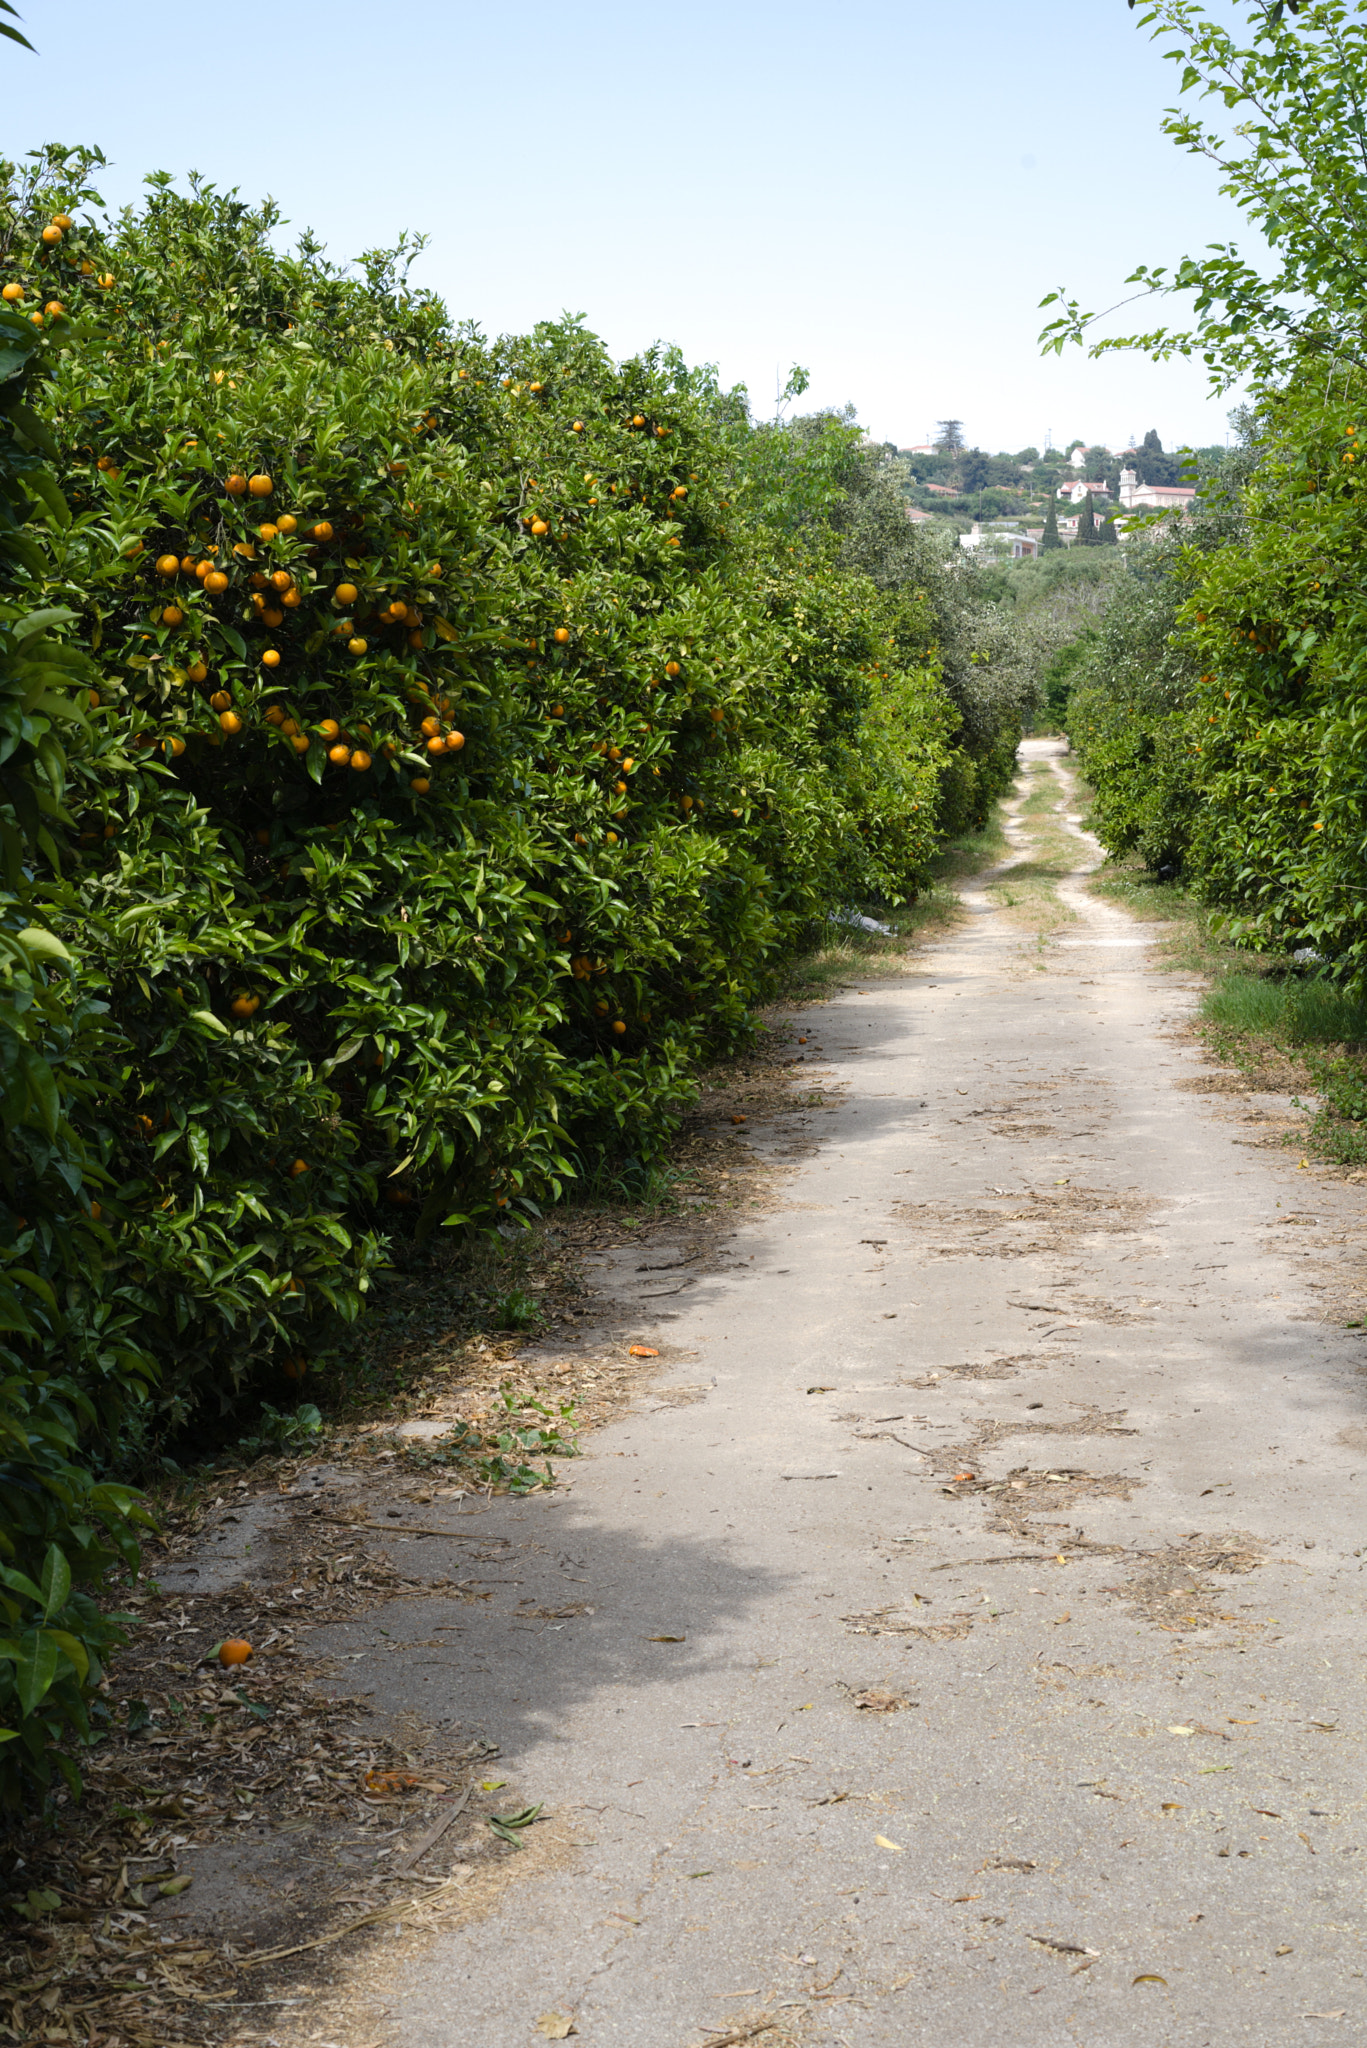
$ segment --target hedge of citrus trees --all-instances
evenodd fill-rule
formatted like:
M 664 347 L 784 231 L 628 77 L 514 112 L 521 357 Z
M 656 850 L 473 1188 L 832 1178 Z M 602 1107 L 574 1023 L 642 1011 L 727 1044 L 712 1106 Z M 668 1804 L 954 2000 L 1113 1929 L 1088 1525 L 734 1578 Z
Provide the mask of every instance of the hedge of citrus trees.
M 345 276 L 309 241 L 281 255 L 273 210 L 155 178 L 145 207 L 109 223 L 89 186 L 96 154 L 51 150 L 0 190 L 4 756 L 0 763 L 0 1035 L 8 1157 L 0 1190 L 0 1291 L 4 1320 L 0 1711 L 0 1800 L 45 1777 L 83 1718 L 110 1631 L 89 1594 L 114 1559 L 133 1559 L 134 1498 L 114 1481 L 154 1444 L 248 1398 L 278 1398 L 325 1362 L 397 1238 L 533 1215 L 603 1158 L 657 1155 L 690 1091 L 699 1057 L 740 1040 L 767 972 L 840 906 L 914 893 L 940 840 L 947 791 L 971 785 L 979 812 L 1006 770 L 1013 702 L 974 726 L 942 683 L 933 577 L 891 589 L 840 565 L 841 540 L 821 508 L 795 505 L 742 399 L 664 350 L 619 365 L 573 320 L 491 344 L 407 283 L 402 247 Z
M 1182 877 L 1203 899 L 1225 911 L 1231 938 L 1273 952 L 1312 948 L 1354 989 L 1367 985 L 1367 899 L 1361 856 L 1367 837 L 1367 687 L 1362 650 L 1364 619 L 1360 565 L 1367 542 L 1367 485 L 1357 479 L 1367 460 L 1367 419 L 1351 381 L 1309 374 L 1284 391 L 1267 393 L 1231 476 L 1212 492 L 1205 514 L 1174 536 L 1135 546 L 1132 574 L 1070 703 L 1069 729 L 1097 795 L 1097 823 L 1112 852 L 1139 851 L 1151 868 Z

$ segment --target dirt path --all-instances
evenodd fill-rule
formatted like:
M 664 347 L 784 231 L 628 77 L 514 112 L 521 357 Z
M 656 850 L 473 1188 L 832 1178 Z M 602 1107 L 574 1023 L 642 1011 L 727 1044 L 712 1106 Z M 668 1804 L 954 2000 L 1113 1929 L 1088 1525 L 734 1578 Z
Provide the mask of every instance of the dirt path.
M 1310 1175 L 1188 1087 L 1198 1058 L 1167 1030 L 1195 997 L 1147 962 L 1144 930 L 1083 886 L 1096 849 L 1052 804 L 1071 784 L 1054 742 L 1027 742 L 1012 837 L 1022 859 L 968 889 L 969 922 L 903 981 L 848 995 L 795 1022 L 845 1088 L 773 1209 L 741 1228 L 723 1272 L 666 1275 L 641 1332 L 668 1360 L 655 1400 L 596 1435 L 567 1495 L 480 1507 L 436 1501 L 422 1517 L 505 1549 L 506 1583 L 474 1608 L 439 1593 L 315 1635 L 384 1710 L 492 1734 L 518 1801 L 545 1801 L 556 1849 L 462 1924 L 358 1955 L 326 2029 L 233 2037 L 409 2048 L 514 2048 L 572 2027 L 588 2048 L 684 2048 L 752 2039 L 766 2044 L 1257 2044 L 1367 2038 L 1363 1942 L 1364 1502 L 1367 1474 L 1364 1333 L 1341 1326 L 1352 1253 L 1333 1237 L 1359 1214 L 1360 1192 Z M 1025 858 L 1032 846 L 1076 842 L 1077 871 L 1055 903 Z

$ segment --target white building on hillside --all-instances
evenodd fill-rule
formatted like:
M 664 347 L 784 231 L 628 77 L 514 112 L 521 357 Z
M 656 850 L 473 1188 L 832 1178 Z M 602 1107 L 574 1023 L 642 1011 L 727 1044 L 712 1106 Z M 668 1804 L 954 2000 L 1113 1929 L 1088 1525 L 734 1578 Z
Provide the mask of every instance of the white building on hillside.
M 1121 507 L 1126 510 L 1188 508 L 1196 496 L 1195 487 L 1139 484 L 1136 470 L 1127 468 L 1121 471 L 1119 493 Z
M 1080 505 L 1090 492 L 1094 499 L 1109 501 L 1110 493 L 1105 481 L 1088 481 L 1077 479 L 1059 486 L 1056 494 L 1058 498 L 1069 501 L 1075 505 Z

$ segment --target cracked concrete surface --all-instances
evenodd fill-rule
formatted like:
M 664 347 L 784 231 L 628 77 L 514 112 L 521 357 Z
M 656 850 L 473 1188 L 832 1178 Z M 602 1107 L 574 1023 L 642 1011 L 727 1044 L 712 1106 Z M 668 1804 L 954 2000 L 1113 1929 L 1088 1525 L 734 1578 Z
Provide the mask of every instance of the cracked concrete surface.
M 356 2047 L 515 2048 L 548 2011 L 570 2016 L 586 2048 L 670 2048 L 734 2038 L 872 2048 L 923 2042 L 1163 2048 L 1349 2040 L 1367 2035 L 1363 1937 L 1364 1491 L 1367 1487 L 1367 1355 L 1321 1297 L 1355 1287 L 1360 1191 L 1297 1171 L 1294 1152 L 1248 1149 L 1216 1103 L 1181 1088 L 1198 1056 L 1168 1032 L 1195 992 L 1149 965 L 1144 928 L 1084 887 L 1097 854 L 1072 815 L 1079 869 L 1059 890 L 1072 918 L 1043 946 L 1005 918 L 988 875 L 967 890 L 968 922 L 901 981 L 845 995 L 814 1014 L 844 1096 L 770 1209 L 739 1229 L 724 1270 L 671 1275 L 657 1323 L 668 1366 L 647 1405 L 595 1435 L 566 1495 L 462 1509 L 461 1528 L 509 1541 L 506 1585 L 477 1607 L 409 1601 L 314 1636 L 385 1709 L 488 1732 L 520 1792 L 552 1809 L 572 1854 L 504 1894 L 491 1913 L 391 1955 L 380 1943 L 343 1965 Z M 1055 743 L 1026 743 L 1021 786 L 1058 776 L 1062 823 L 1075 799 Z M 1278 1225 L 1308 1211 L 1321 1232 L 1313 1259 Z M 384 1627 L 415 1647 L 371 1656 Z

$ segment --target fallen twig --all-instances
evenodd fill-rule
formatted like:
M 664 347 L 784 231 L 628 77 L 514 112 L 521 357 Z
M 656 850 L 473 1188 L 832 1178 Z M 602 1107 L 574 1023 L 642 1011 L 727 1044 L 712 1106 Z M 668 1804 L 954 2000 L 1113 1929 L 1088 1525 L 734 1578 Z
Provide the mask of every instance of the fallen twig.
M 432 1891 L 420 1897 L 410 1897 L 363 1915 L 330 1932 L 300 1944 L 241 1956 L 237 1960 L 242 1967 L 253 1967 L 261 1963 L 277 1961 L 320 1948 L 368 1926 L 398 1921 L 416 1912 L 427 1914 L 462 1888 L 472 1874 L 471 1868 L 466 1866 L 453 1873 Z
M 401 1874 L 411 1870 L 427 1853 L 468 1805 L 473 1788 L 468 1786 L 456 1801 L 397 1863 L 395 1867 Z

